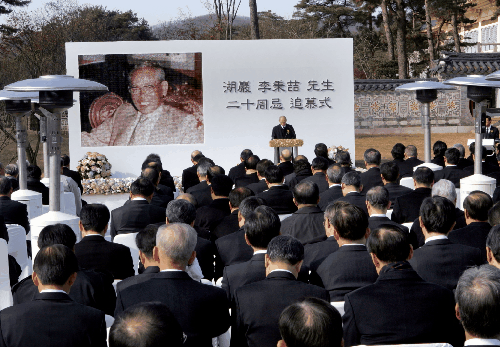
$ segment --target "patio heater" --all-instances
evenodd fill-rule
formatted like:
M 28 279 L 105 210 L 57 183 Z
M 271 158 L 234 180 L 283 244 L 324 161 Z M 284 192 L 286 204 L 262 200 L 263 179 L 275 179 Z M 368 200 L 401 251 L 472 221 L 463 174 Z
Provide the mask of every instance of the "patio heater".
M 32 103 L 38 103 L 38 92 L 16 92 L 0 90 L 0 101 L 5 101 L 6 111 L 15 116 L 16 124 L 16 133 L 19 176 L 19 190 L 13 193 L 11 197 L 12 199 L 23 203 L 27 205 L 28 214 L 29 218 L 34 218 L 42 214 L 42 194 L 27 189 L 26 147 L 27 137 L 27 133 L 25 123 L 25 116 L 29 114 L 32 110 Z
M 39 106 L 41 110 L 47 118 L 47 138 L 49 150 L 50 176 L 49 212 L 31 220 L 33 255 L 34 258 L 38 250 L 36 246 L 39 233 L 44 226 L 59 223 L 64 223 L 69 225 L 74 231 L 79 241 L 81 237 L 78 226 L 79 217 L 60 212 L 61 188 L 60 180 L 61 142 L 61 117 L 62 113 L 72 107 L 74 102 L 73 97 L 73 91 L 108 91 L 107 87 L 99 83 L 82 79 L 77 79 L 72 76 L 58 75 L 49 75 L 34 79 L 30 79 L 17 82 L 6 86 L 5 89 L 10 91 L 27 92 L 39 92 Z

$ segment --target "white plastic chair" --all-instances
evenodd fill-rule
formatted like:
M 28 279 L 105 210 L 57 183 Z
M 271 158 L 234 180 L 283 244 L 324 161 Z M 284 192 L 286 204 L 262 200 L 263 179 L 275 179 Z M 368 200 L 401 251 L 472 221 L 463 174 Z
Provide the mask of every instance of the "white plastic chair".
M 32 270 L 32 265 L 28 258 L 27 252 L 26 237 L 26 233 L 25 228 L 21 226 L 16 224 L 6 224 L 7 228 L 9 237 L 8 248 L 8 254 L 15 258 L 17 262 L 20 266 L 22 271 L 19 280 L 23 279 L 27 277 L 31 274 Z
M 72 215 L 76 215 L 76 207 L 74 194 L 71 192 L 61 192 L 61 209 L 62 207 L 64 213 L 70 214 Z
M 115 236 L 113 242 L 127 246 L 130 250 L 134 266 L 135 274 L 137 275 L 138 273 L 139 261 L 139 250 L 135 242 L 135 238 L 137 234 L 138 233 L 130 233 L 126 234 L 120 234 Z
M 411 189 L 415 189 L 414 188 L 413 178 L 411 177 L 405 177 L 400 180 L 400 185 L 407 187 Z
M 8 251 L 8 247 L 7 243 L 4 239 L 0 239 L 0 310 L 2 310 L 13 305 L 13 300 L 11 291 L 9 274 Z
M 331 302 L 331 305 L 337 309 L 341 315 L 342 316 L 343 316 L 345 312 L 344 307 L 344 301 L 339 301 L 335 302 Z
M 279 215 L 280 222 L 281 221 L 282 221 L 292 215 L 293 214 L 283 214 Z

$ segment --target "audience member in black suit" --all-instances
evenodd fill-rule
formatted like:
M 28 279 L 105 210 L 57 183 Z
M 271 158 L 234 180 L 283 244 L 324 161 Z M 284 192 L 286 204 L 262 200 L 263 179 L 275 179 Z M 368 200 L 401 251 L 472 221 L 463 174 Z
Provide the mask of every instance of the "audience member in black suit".
M 215 262 L 215 278 L 221 277 L 225 266 L 246 262 L 252 258 L 253 252 L 252 248 L 246 243 L 244 227 L 245 221 L 255 210 L 259 206 L 264 204 L 263 200 L 257 197 L 250 196 L 252 197 L 245 198 L 241 203 L 238 212 L 239 225 L 240 229 L 229 235 L 217 239 L 215 243 L 217 250 Z
M 393 147 L 391 151 L 391 154 L 393 158 L 392 162 L 398 166 L 398 172 L 405 169 L 405 159 L 404 161 L 405 155 L 405 151 L 406 147 L 401 143 L 396 143 Z
M 319 195 L 318 186 L 313 182 L 307 181 L 303 181 L 293 188 L 294 202 L 298 210 L 288 217 L 284 219 L 281 225 L 281 234 L 292 236 L 305 244 L 325 239 L 324 214 L 317 205 L 319 201 Z
M 282 115 L 279 119 L 280 124 L 274 127 L 273 126 L 272 135 L 272 139 L 295 139 L 296 135 L 294 129 L 292 125 L 286 123 L 287 121 L 286 117 Z
M 104 312 L 91 307 L 85 306 L 72 300 L 68 294 L 77 277 L 78 263 L 74 252 L 66 246 L 58 244 L 41 248 L 34 259 L 33 284 L 39 288 L 35 298 L 22 304 L 6 308 L 0 312 L 0 347 L 29 346 L 34 344 L 42 346 L 93 346 L 106 347 L 106 329 Z
M 496 267 L 500 269 L 500 225 L 496 225 L 490 229 L 487 239 L 486 244 L 487 262 L 491 265 Z
M 326 215 L 325 222 L 325 227 L 329 233 L 332 233 L 340 248 L 328 256 L 317 269 L 316 272 L 320 280 L 317 284 L 328 290 L 330 297 L 330 301 L 343 301 L 346 294 L 364 286 L 374 283 L 377 279 L 377 273 L 366 247 L 366 239 L 369 235 L 368 220 L 367 216 L 359 207 L 349 204 L 344 206 L 340 206 L 334 213 Z
M 239 228 L 239 222 L 238 217 L 239 207 L 242 201 L 246 198 L 253 195 L 251 190 L 246 187 L 240 187 L 232 190 L 229 194 L 229 205 L 231 212 L 231 214 L 225 217 L 221 221 L 210 234 L 210 239 L 214 242 L 219 238 L 230 234 L 237 231 Z
M 441 179 L 446 179 L 450 181 L 454 184 L 456 188 L 460 188 L 460 179 L 465 177 L 469 175 L 465 171 L 458 168 L 459 159 L 460 155 L 459 150 L 455 148 L 450 148 L 446 150 L 444 160 L 445 164 L 445 168 L 442 170 L 436 171 L 435 176 L 435 182 L 437 182 Z
M 389 193 L 385 187 L 376 186 L 378 187 L 374 187 L 367 192 L 366 199 L 366 204 L 369 216 L 368 221 L 368 225 L 370 230 L 374 230 L 383 224 L 393 225 L 401 228 L 404 232 L 409 233 L 409 229 L 406 227 L 389 219 L 387 215 L 388 206 L 390 206 Z M 412 238 L 411 236 L 409 241 L 416 244 L 416 237 L 414 234 Z
M 5 168 L 5 176 L 11 179 L 14 192 L 18 190 L 19 190 L 19 185 L 18 176 L 19 172 L 18 168 L 16 164 L 8 164 Z
M 439 165 L 443 167 L 445 166 L 444 157 L 445 153 L 447 149 L 447 146 L 445 142 L 439 140 L 434 143 L 433 147 L 433 151 L 434 157 L 431 161 L 433 163 L 437 165 Z
M 455 294 L 457 304 L 456 311 L 456 316 L 460 321 L 465 331 L 465 345 L 468 346 L 474 345 L 483 347 L 488 344 L 500 345 L 500 326 L 498 323 L 500 320 L 500 272 L 495 267 L 488 265 L 469 269 L 464 272 L 459 281 Z
M 326 172 L 328 168 L 328 160 L 322 157 L 317 157 L 312 161 L 311 168 L 313 175 L 308 177 L 301 181 L 302 182 L 308 181 L 313 182 L 318 186 L 319 192 L 320 194 L 329 189 L 329 185 L 327 179 Z
M 80 190 L 80 193 L 83 194 L 82 178 L 78 172 L 73 170 L 70 170 L 69 165 L 70 167 L 70 157 L 65 154 L 61 156 L 63 168 L 63 172 L 62 174 L 71 178 L 76 182 Z
M 116 288 L 116 293 L 117 293 L 133 285 L 144 282 L 155 276 L 160 271 L 158 262 L 153 258 L 153 249 L 156 245 L 156 235 L 160 225 L 158 224 L 151 224 L 146 227 L 137 234 L 135 240 L 137 246 L 139 250 L 140 261 L 144 268 L 144 271 L 138 275 L 129 277 L 117 283 Z
M 417 148 L 413 145 L 408 145 L 405 150 L 405 158 L 404 165 L 398 165 L 398 166 L 400 170 L 400 176 L 401 178 L 408 177 L 412 177 L 413 175 L 414 167 L 423 163 L 423 161 L 419 160 L 417 157 Z
M 108 208 L 104 205 L 100 204 L 88 204 L 82 207 L 79 224 L 79 227 L 82 234 L 82 240 L 75 245 L 75 253 L 81 268 L 91 270 L 104 270 L 109 272 L 113 275 L 114 279 L 124 279 L 135 274 L 130 249 L 123 245 L 110 242 L 104 239 L 107 228 L 110 215 Z
M 426 282 L 416 273 L 408 262 L 413 253 L 407 235 L 395 226 L 384 226 L 371 232 L 366 243 L 379 277 L 376 282 L 345 295 L 345 313 L 343 317 L 344 343 L 345 347 L 367 344 L 382 345 L 386 344 L 431 343 L 439 341 L 457 346 L 463 345 L 463 333 L 454 313 L 455 302 L 451 291 L 438 285 Z
M 136 304 L 147 302 L 160 302 L 166 305 L 176 318 L 187 336 L 184 346 L 211 346 L 212 338 L 220 335 L 227 331 L 230 325 L 229 306 L 224 290 L 213 286 L 203 284 L 191 279 L 185 271 L 187 266 L 193 263 L 196 257 L 195 247 L 197 242 L 197 235 L 194 229 L 187 224 L 175 223 L 158 228 L 157 243 L 153 250 L 153 257 L 158 262 L 162 271 L 148 281 L 131 286 L 119 292 L 117 296 L 117 302 L 115 316 L 120 317 L 123 311 Z
M 160 155 L 152 153 L 147 156 L 146 160 L 142 163 L 141 172 L 145 167 L 150 166 L 155 167 L 161 174 L 160 180 L 159 184 L 169 187 L 174 193 L 176 190 L 175 184 L 173 178 L 168 170 L 164 170 L 161 160 Z M 156 164 L 151 163 L 157 163 Z
M 464 245 L 478 248 L 481 252 L 483 264 L 487 260 L 486 253 L 486 239 L 491 227 L 488 221 L 488 211 L 493 205 L 491 197 L 486 193 L 479 191 L 472 191 L 465 199 L 463 203 L 465 218 L 467 226 L 450 232 L 448 236 L 451 242 Z
M 284 176 L 286 176 L 294 172 L 292 160 L 292 152 L 288 149 L 283 149 L 281 152 L 280 159 L 280 163 L 278 166 L 282 169 Z
M 245 187 L 250 184 L 259 182 L 259 179 L 257 175 L 257 165 L 260 159 L 257 155 L 253 155 L 245 160 L 245 175 L 241 177 L 235 179 L 234 183 L 235 187 Z
M 237 165 L 231 168 L 228 174 L 228 175 L 233 181 L 234 183 L 237 178 L 245 176 L 246 173 L 245 168 L 245 160 L 249 158 L 249 157 L 253 155 L 253 153 L 250 149 L 246 149 L 241 152 L 240 157 L 240 163 Z
M 236 321 L 231 334 L 231 346 L 266 347 L 275 347 L 281 338 L 278 325 L 279 318 L 282 311 L 288 306 L 307 297 L 314 297 L 329 301 L 328 292 L 322 288 L 301 282 L 296 280 L 304 255 L 304 247 L 299 241 L 290 236 L 281 235 L 272 239 L 268 246 L 265 257 L 266 279 L 246 285 L 238 289 L 235 294 L 235 302 L 236 306 L 235 313 Z
M 285 180 L 285 184 L 291 189 L 296 185 L 306 178 L 312 176 L 311 166 L 308 161 L 304 156 L 297 156 L 294 160 L 293 167 L 294 165 L 294 170 L 293 174 L 288 175 Z
M 191 158 L 192 166 L 183 170 L 182 177 L 182 181 L 183 191 L 185 192 L 191 187 L 199 183 L 197 172 L 198 163 L 200 159 L 204 157 L 201 151 L 196 150 L 191 153 Z
M 184 335 L 181 326 L 169 309 L 167 305 L 157 302 L 147 302 L 136 305 L 125 310 L 121 316 L 115 320 L 110 329 L 109 336 L 109 346 L 114 347 L 135 347 L 139 346 L 146 347 L 166 346 L 173 347 L 183 347 L 184 341 Z
M 152 167 L 148 167 L 142 170 L 141 177 L 149 179 L 153 183 L 154 187 L 154 192 L 150 204 L 164 208 L 167 206 L 170 201 L 174 199 L 174 195 L 172 191 L 169 187 L 165 186 L 159 184 L 160 176 L 160 172 L 156 169 Z
M 454 290 L 462 273 L 469 267 L 479 265 L 482 263 L 480 251 L 476 248 L 453 243 L 448 239 L 447 235 L 452 229 L 456 219 L 455 208 L 452 202 L 445 198 L 438 196 L 424 199 L 420 209 L 420 223 L 425 239 L 425 244 L 414 252 L 412 259 L 409 261 L 415 271 L 427 282 L 438 284 L 451 290 Z
M 165 208 L 150 204 L 155 188 L 153 184 L 149 179 L 140 177 L 131 184 L 130 191 L 130 200 L 126 202 L 123 206 L 113 210 L 111 213 L 110 234 L 112 239 L 119 234 L 132 233 L 140 231 L 147 225 L 165 221 Z
M 5 176 L 0 178 L 0 215 L 3 216 L 5 224 L 17 224 L 23 227 L 27 234 L 30 230 L 30 226 L 28 216 L 27 205 L 17 201 L 11 200 L 11 196 L 13 191 L 12 186 L 11 180 Z
M 395 161 L 383 163 L 380 167 L 382 181 L 385 187 L 389 193 L 389 199 L 392 206 L 395 202 L 396 198 L 402 195 L 412 192 L 412 189 L 408 188 L 399 184 L 399 178 L 400 176 L 399 171 L 399 167 Z
M 457 166 L 458 168 L 462 170 L 466 167 L 473 165 L 474 165 L 474 162 L 471 160 L 470 162 L 469 160 L 465 158 L 465 147 L 461 144 L 458 143 L 453 146 L 453 148 L 455 148 L 459 150 L 460 156 Z
M 287 186 L 283 184 L 283 174 L 281 170 L 278 166 L 272 165 L 267 168 L 265 172 L 265 178 L 268 185 L 269 189 L 257 195 L 257 197 L 261 198 L 267 206 L 271 207 L 279 214 L 289 214 L 295 212 L 297 208 L 293 201 L 293 193 Z
M 370 148 L 365 151 L 364 156 L 364 164 L 368 171 L 361 173 L 360 177 L 361 179 L 362 190 L 361 192 L 364 196 L 368 190 L 375 186 L 383 186 L 380 170 L 381 156 L 380 152 L 376 149 Z
M 49 188 L 41 182 L 41 177 L 42 173 L 40 168 L 35 165 L 29 165 L 27 168 L 27 186 L 28 190 L 34 191 L 42 194 L 42 205 L 49 205 Z
M 359 172 L 355 171 L 352 171 L 345 174 L 342 178 L 341 188 L 344 196 L 335 201 L 344 201 L 359 207 L 368 215 L 368 212 L 366 206 L 366 201 L 365 196 L 359 192 L 363 189 Z
M 257 171 L 257 176 L 259 180 L 257 183 L 252 183 L 245 187 L 252 191 L 254 195 L 258 194 L 268 189 L 267 182 L 266 184 L 265 177 L 265 171 L 269 166 L 273 165 L 273 162 L 267 159 L 263 159 L 258 162 L 256 167 Z M 279 167 L 282 168 L 281 164 Z
M 278 342 L 277 347 L 297 346 L 310 347 L 322 346 L 337 347 L 342 347 L 342 319 L 340 313 L 330 303 L 320 299 L 314 298 L 308 298 L 300 302 L 295 303 L 289 306 L 281 313 L 279 321 L 279 328 L 282 339 Z
M 494 163 L 489 162 L 488 160 L 489 156 L 487 156 L 487 152 L 486 148 L 482 145 L 482 153 L 481 151 L 482 159 L 482 173 L 483 175 L 487 175 L 495 173 L 499 171 L 500 169 L 498 165 L 498 162 Z M 467 176 L 474 174 L 474 165 L 470 165 L 462 170 L 467 174 Z M 472 159 L 473 163 L 476 159 L 475 158 L 475 154 L 473 151 L 471 155 Z M 469 146 L 474 150 L 475 150 L 475 143 L 473 143 Z
M 344 170 L 344 174 L 348 172 L 353 171 L 352 167 L 352 163 L 349 152 L 340 150 L 335 154 L 335 159 L 336 163 L 340 165 Z
M 413 180 L 415 188 L 412 192 L 399 196 L 395 201 L 393 208 L 393 212 L 391 216 L 392 220 L 398 223 L 404 223 L 413 222 L 419 215 L 420 205 L 425 198 L 431 196 L 431 189 L 434 182 L 434 173 L 429 167 L 420 167 L 413 173 Z
M 193 227 L 194 225 L 197 212 L 194 206 L 186 200 L 178 199 L 169 203 L 166 212 L 166 224 L 177 223 L 183 223 Z M 200 237 L 197 232 L 197 241 L 195 249 L 197 258 L 204 278 L 212 280 L 214 276 L 214 248 L 211 242 L 204 238 Z M 228 180 L 230 179 L 226 176 Z
M 78 269 L 75 281 L 68 294 L 71 299 L 80 304 L 98 309 L 111 316 L 114 314 L 116 297 L 113 285 L 113 277 L 100 272 Z M 61 244 L 73 250 L 76 242 L 76 236 L 73 230 L 68 226 L 64 224 L 55 224 L 44 227 L 39 234 L 38 245 L 39 249 L 57 244 Z M 18 283 L 12 288 L 14 306 L 15 305 L 31 301 L 38 295 L 38 289 L 35 285 L 31 275 Z
M 210 184 L 209 179 L 209 175 L 211 175 L 211 170 L 216 166 L 211 159 L 205 157 L 200 159 L 198 163 L 197 173 L 200 181 L 198 184 L 188 189 L 187 193 L 191 194 L 196 199 L 197 203 L 197 208 L 208 205 L 212 202 Z
M 245 229 L 245 241 L 253 249 L 253 256 L 249 261 L 224 267 L 222 283 L 222 288 L 226 290 L 229 301 L 233 302 L 235 291 L 244 285 L 266 279 L 266 271 L 264 262 L 268 244 L 274 237 L 280 235 L 280 221 L 278 216 L 272 208 L 265 206 L 259 206 L 245 220 L 244 231 Z
M 433 185 L 432 190 L 432 196 L 439 196 L 447 199 L 456 205 L 457 197 L 456 189 L 453 183 L 445 179 L 441 179 L 440 181 Z M 417 243 L 416 245 L 412 243 L 414 250 L 424 245 L 425 241 L 424 235 L 420 226 L 420 221 L 418 216 L 413 223 L 412 227 L 410 232 L 415 235 L 417 239 Z M 455 207 L 456 222 L 453 228 L 453 230 L 459 229 L 464 227 L 468 224 L 466 224 L 464 212 L 457 207 Z
M 327 167 L 328 167 L 336 162 L 335 161 L 329 158 L 328 151 L 328 147 L 323 143 L 317 143 L 315 146 L 314 153 L 316 157 L 321 157 L 327 160 Z
M 344 169 L 338 164 L 332 164 L 328 169 L 326 175 L 328 182 L 329 188 L 325 191 L 319 195 L 320 199 L 318 206 L 322 211 L 325 211 L 328 205 L 332 202 L 339 198 L 343 197 L 341 185 L 341 181 L 344 174 Z
M 225 217 L 230 215 L 231 212 L 229 204 L 229 199 L 228 197 L 233 184 L 231 179 L 225 175 L 217 175 L 210 179 L 210 187 L 212 202 L 206 206 L 199 207 L 196 212 L 196 218 L 194 226 L 197 228 L 209 231 L 213 231 L 216 227 Z

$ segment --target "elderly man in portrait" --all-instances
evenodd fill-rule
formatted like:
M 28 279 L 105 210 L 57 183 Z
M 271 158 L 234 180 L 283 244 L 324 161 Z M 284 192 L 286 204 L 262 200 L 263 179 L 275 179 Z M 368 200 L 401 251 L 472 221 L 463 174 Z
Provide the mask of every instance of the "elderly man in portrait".
M 169 85 L 165 78 L 165 73 L 163 69 L 152 65 L 149 61 L 145 63 L 131 71 L 129 89 L 133 104 L 124 103 L 117 108 L 113 116 L 107 119 L 89 133 L 82 132 L 82 146 L 124 146 L 147 145 L 203 143 L 204 129 L 203 124 L 197 120 L 195 116 L 163 103 L 168 93 Z

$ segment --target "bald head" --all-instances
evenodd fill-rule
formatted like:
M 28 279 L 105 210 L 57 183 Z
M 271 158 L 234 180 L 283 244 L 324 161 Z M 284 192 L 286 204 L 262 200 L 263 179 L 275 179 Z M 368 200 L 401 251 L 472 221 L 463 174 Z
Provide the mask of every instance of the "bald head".
M 185 200 L 189 202 L 194 206 L 195 206 L 196 208 L 197 204 L 196 200 L 193 195 L 188 193 L 183 193 L 185 194 L 181 194 L 176 197 L 175 200 Z
M 281 153 L 281 157 L 283 161 L 288 162 L 286 161 L 291 161 L 292 157 L 292 154 L 290 150 L 286 149 L 284 149 Z
M 171 269 L 176 269 L 185 270 L 185 269 L 189 262 L 194 260 L 196 254 L 194 251 L 197 241 L 197 233 L 191 226 L 181 223 L 171 223 L 173 224 L 164 225 L 159 228 L 156 238 L 156 245 L 154 253 L 155 260 L 160 263 L 160 270 Z
M 279 123 L 283 126 L 286 125 L 287 120 L 285 116 L 281 116 L 279 119 Z

